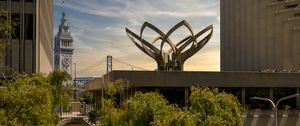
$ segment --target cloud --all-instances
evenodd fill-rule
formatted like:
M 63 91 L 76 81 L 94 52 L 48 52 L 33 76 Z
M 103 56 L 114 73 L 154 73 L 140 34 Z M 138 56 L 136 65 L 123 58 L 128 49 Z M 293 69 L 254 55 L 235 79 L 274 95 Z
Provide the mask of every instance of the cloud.
M 128 1 L 120 0 L 65 0 L 65 5 L 62 5 L 60 0 L 55 0 L 54 5 L 56 9 L 54 13 L 55 16 L 60 16 L 61 10 L 63 10 L 67 12 L 68 21 L 71 27 L 70 30 L 74 38 L 74 47 L 75 49 L 74 60 L 77 64 L 78 69 L 83 69 L 89 65 L 94 63 L 107 55 L 111 55 L 121 60 L 140 67 L 147 68 L 151 70 L 156 69 L 156 65 L 155 61 L 136 48 L 126 35 L 125 31 L 125 27 L 127 27 L 138 34 L 142 24 L 147 21 L 153 24 L 165 32 L 182 20 L 187 20 L 192 25 L 194 32 L 198 32 L 210 24 L 214 24 L 214 33 L 210 42 L 201 50 L 185 63 L 185 70 L 219 70 L 220 44 L 220 23 L 219 0 L 158 0 L 154 1 L 144 0 L 132 0 Z M 179 29 L 176 33 L 177 35 L 172 39 L 177 40 L 188 34 L 185 29 Z M 104 72 L 106 68 L 98 68 L 96 69 L 81 75 L 83 75 L 100 73 L 100 69 Z M 59 23 L 59 18 L 55 17 L 55 27 L 57 27 Z M 145 33 L 145 37 L 150 36 L 151 32 Z

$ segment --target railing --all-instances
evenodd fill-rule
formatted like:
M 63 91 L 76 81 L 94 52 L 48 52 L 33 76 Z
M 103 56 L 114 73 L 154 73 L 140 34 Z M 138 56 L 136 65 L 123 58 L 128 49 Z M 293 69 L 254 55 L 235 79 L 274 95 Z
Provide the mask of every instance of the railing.
M 64 119 L 65 118 L 79 118 L 88 119 L 89 112 L 92 112 L 94 109 L 92 105 L 84 104 L 86 103 L 76 102 L 71 102 L 70 106 L 68 107 L 63 107 L 61 112 L 60 113 L 60 118 Z

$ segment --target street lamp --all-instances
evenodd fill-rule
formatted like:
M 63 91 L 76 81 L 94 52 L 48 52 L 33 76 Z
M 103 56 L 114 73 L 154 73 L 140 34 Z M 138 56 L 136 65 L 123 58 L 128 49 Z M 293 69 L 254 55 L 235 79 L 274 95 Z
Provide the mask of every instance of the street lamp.
M 278 106 L 281 101 L 289 99 L 295 97 L 296 97 L 300 94 L 296 93 L 298 94 L 295 94 L 288 96 L 280 98 L 276 103 L 275 105 L 274 103 L 271 99 L 267 98 L 259 97 L 252 97 L 249 99 L 257 100 L 261 100 L 270 102 L 273 108 L 274 110 L 275 108 L 275 126 L 278 126 L 278 121 L 277 116 Z
M 73 99 L 75 102 L 76 98 L 76 75 L 77 77 L 76 73 L 77 75 L 76 67 L 76 63 L 72 63 L 74 64 L 74 78 L 73 87 L 74 85 L 73 90 Z

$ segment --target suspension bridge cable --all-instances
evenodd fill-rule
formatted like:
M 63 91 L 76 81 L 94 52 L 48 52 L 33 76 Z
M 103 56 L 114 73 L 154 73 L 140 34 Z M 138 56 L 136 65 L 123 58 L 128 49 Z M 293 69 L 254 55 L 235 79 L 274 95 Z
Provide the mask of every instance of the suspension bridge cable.
M 148 70 L 140 67 L 134 66 L 136 65 L 132 65 L 128 63 L 127 63 L 115 58 L 112 58 L 115 60 L 120 63 L 124 64 L 130 67 L 136 68 L 141 70 L 150 71 Z
M 102 62 L 96 64 L 92 66 L 81 70 L 76 73 L 82 73 L 86 71 L 88 71 L 100 65 L 106 61 L 102 61 Z
M 105 61 L 101 61 L 103 62 L 98 63 L 92 67 L 90 67 L 90 68 L 79 71 L 78 72 L 78 73 L 82 73 L 90 70 L 97 67 L 98 66 L 104 63 L 105 63 Z
M 78 71 L 78 73 L 83 73 L 81 72 L 87 71 L 96 67 L 100 65 L 106 61 L 106 57 L 105 57 L 101 59 L 97 62 L 91 65 L 90 65 L 87 67 Z

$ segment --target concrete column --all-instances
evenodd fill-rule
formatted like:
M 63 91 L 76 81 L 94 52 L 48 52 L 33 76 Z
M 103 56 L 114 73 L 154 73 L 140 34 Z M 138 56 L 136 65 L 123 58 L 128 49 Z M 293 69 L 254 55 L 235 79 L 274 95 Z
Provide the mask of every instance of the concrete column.
M 246 92 L 244 86 L 242 89 L 242 104 L 246 104 Z
M 269 88 L 269 99 L 273 100 L 273 88 Z
M 185 106 L 188 106 L 189 96 L 189 88 L 187 87 L 185 88 L 184 89 L 184 100 Z
M 104 99 L 103 101 L 104 97 L 104 87 L 102 87 L 101 90 L 101 107 L 103 110 L 104 106 Z M 97 97 L 98 97 L 98 96 L 97 95 Z M 100 97 L 99 96 L 99 98 L 100 98 Z
M 273 96 L 274 92 L 273 94 L 273 88 L 269 88 L 269 100 L 270 98 L 273 102 Z M 272 107 L 271 103 L 269 106 L 272 108 Z
M 296 106 L 297 108 L 300 104 L 300 97 L 298 95 L 296 98 Z M 297 93 L 300 94 L 300 88 L 297 88 Z

